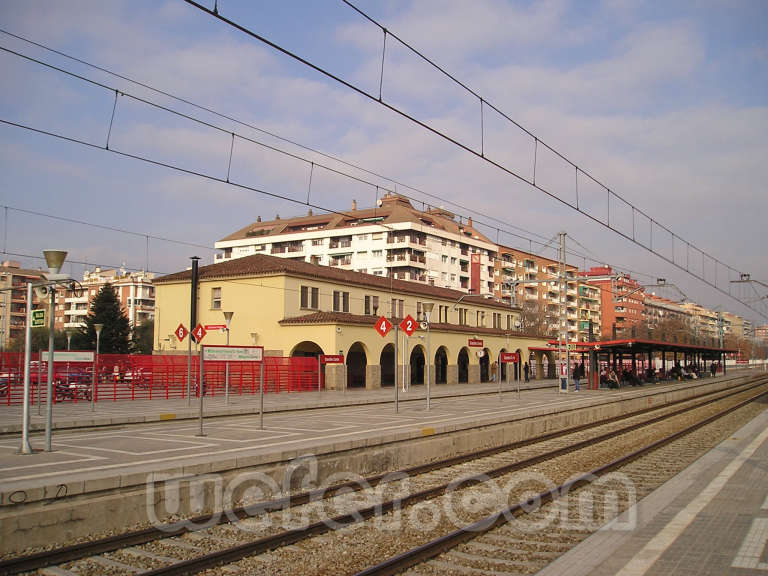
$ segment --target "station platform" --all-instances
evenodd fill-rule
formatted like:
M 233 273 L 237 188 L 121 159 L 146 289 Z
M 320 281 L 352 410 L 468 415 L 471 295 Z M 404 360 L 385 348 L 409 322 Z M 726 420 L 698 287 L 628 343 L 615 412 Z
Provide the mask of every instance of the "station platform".
M 618 531 L 608 526 L 594 534 L 539 572 L 536 576 L 636 576 L 653 575 L 676 576 L 733 575 L 756 576 L 768 574 L 768 409 L 719 445 L 638 503 L 635 510 L 637 520 L 635 529 Z M 629 510 L 617 520 L 626 524 Z
M 191 503 L 179 499 L 173 483 L 211 482 L 214 490 L 226 490 L 250 474 L 279 479 L 296 466 L 312 466 L 316 486 L 338 472 L 358 477 L 405 468 L 433 460 L 534 437 L 549 432 L 727 388 L 744 375 L 732 374 L 720 378 L 653 384 L 616 390 L 588 390 L 560 392 L 555 381 L 535 381 L 517 391 L 516 384 L 503 384 L 500 397 L 497 383 L 432 387 L 429 411 L 426 406 L 426 390 L 421 385 L 399 393 L 399 410 L 395 411 L 393 389 L 266 395 L 262 429 L 258 397 L 231 398 L 228 407 L 223 398 L 205 402 L 204 436 L 200 436 L 197 402 L 163 400 L 97 404 L 93 413 L 88 403 L 56 407 L 51 452 L 43 452 L 44 438 L 39 430 L 30 436 L 34 454 L 20 454 L 20 434 L 9 432 L 0 438 L 0 552 L 116 529 L 118 519 L 121 526 L 140 525 L 156 507 L 169 515 L 203 511 L 181 509 Z M 17 406 L 0 410 L 5 427 L 22 418 Z
M 89 400 L 59 402 L 54 404 L 52 412 L 52 426 L 54 430 L 126 425 L 174 420 L 198 419 L 199 413 L 199 398 L 189 399 L 167 399 L 163 398 L 135 400 L 102 401 L 91 404 Z M 353 388 L 342 391 L 333 390 L 271 393 L 264 394 L 264 414 L 346 406 L 353 406 L 394 404 L 394 391 L 391 386 L 372 390 Z M 204 417 L 209 418 L 240 415 L 258 415 L 260 410 L 260 396 L 251 394 L 239 395 L 232 394 L 227 401 L 223 395 L 204 397 Z M 430 396 L 434 398 L 459 398 L 468 396 L 493 394 L 498 391 L 499 383 L 481 383 L 483 384 L 437 385 L 430 388 Z M 21 404 L 7 405 L 0 403 L 0 436 L 21 433 L 22 409 Z M 426 390 L 422 384 L 398 390 L 398 401 L 407 403 L 426 399 Z M 39 406 L 35 404 L 30 407 L 30 432 L 43 431 L 45 427 L 45 401 Z M 550 379 L 518 383 L 520 391 L 551 388 L 557 387 L 557 381 Z M 502 387 L 504 394 L 517 391 L 518 382 L 503 382 Z

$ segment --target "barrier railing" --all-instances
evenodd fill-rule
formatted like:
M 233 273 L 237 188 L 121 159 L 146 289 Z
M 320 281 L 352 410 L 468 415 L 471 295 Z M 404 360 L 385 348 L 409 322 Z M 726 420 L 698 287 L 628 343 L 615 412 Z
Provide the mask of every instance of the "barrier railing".
M 101 354 L 92 362 L 53 362 L 53 402 L 90 402 L 92 393 L 96 402 L 131 400 L 187 398 L 187 357 L 176 355 L 125 355 Z M 290 393 L 324 389 L 324 382 L 318 370 L 318 359 L 311 357 L 264 357 L 264 393 Z M 6 352 L 0 354 L 0 405 L 21 404 L 23 399 L 24 364 L 23 353 Z M 242 396 L 259 394 L 261 362 L 229 362 L 229 396 Z M 30 401 L 32 405 L 46 401 L 48 362 L 39 362 L 39 353 L 33 353 L 30 365 Z M 224 396 L 226 392 L 226 362 L 210 361 L 205 363 L 204 386 L 206 396 Z M 192 356 L 189 391 L 192 396 L 199 396 L 199 364 L 197 356 Z M 94 372 L 97 376 L 95 387 L 92 384 Z

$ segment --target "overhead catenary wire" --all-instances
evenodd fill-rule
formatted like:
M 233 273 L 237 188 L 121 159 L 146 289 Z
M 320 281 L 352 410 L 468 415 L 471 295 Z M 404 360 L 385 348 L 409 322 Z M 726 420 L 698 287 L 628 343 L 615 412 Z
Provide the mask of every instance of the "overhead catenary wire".
M 577 176 L 579 172 L 606 191 L 609 214 L 611 197 L 633 208 L 633 216 L 639 214 L 646 218 L 650 226 L 650 246 L 635 238 L 634 225 L 632 234 L 625 233 L 599 217 L 591 214 L 517 172 L 489 158 L 486 154 L 482 154 L 467 144 L 396 106 L 376 97 L 357 85 L 344 79 L 299 55 L 240 24 L 223 16 L 220 12 L 214 12 L 194 0 L 184 0 L 189 4 L 230 26 L 259 41 L 382 106 L 463 150 L 479 158 L 523 183 L 527 184 L 637 245 L 723 294 L 732 298 L 748 308 L 752 309 L 749 305 L 733 296 L 730 289 L 726 290 L 718 285 L 716 271 L 714 283 L 708 279 L 704 264 L 701 275 L 677 262 L 674 253 L 675 238 L 693 247 L 693 244 L 687 241 L 609 188 L 589 172 L 580 167 L 554 148 L 543 141 L 484 98 L 483 103 L 521 130 L 556 156 L 576 170 Z M 478 99 L 482 97 L 445 70 L 387 29 L 389 35 Z M 653 246 L 653 226 L 669 235 L 672 240 L 672 256 L 665 255 Z M 732 273 L 738 273 L 737 269 L 697 248 L 702 254 L 702 258 L 708 257 L 715 267 L 720 266 Z M 385 30 L 383 26 L 347 0 L 342 0 L 349 6 L 380 29 Z M 764 316 L 761 311 L 752 310 Z
M 310 165 L 310 174 L 307 205 L 310 205 L 309 196 L 311 191 L 312 175 L 315 165 L 330 172 L 376 188 L 378 193 L 380 185 L 308 159 L 245 136 L 232 132 L 228 129 L 175 110 L 117 88 L 89 78 L 5 47 L 0 46 L 2 51 L 109 91 L 114 92 L 115 96 L 105 149 L 109 151 L 109 136 L 112 130 L 118 96 L 128 97 L 142 103 L 226 134 L 231 135 L 230 162 L 225 182 L 229 182 L 229 169 L 231 165 L 231 157 L 235 139 L 237 137 L 275 152 L 306 163 Z M 119 78 L 127 80 L 145 88 L 226 119 L 232 120 L 248 127 L 256 129 L 253 125 L 240 122 L 206 107 L 197 105 L 188 100 L 174 96 L 165 91 L 156 89 L 145 83 L 139 82 L 109 71 L 105 68 L 88 64 L 99 70 Z M 397 191 L 397 182 L 386 177 L 328 155 L 323 156 L 338 161 L 360 170 L 395 183 L 395 189 L 383 188 L 388 192 L 393 192 L 414 201 L 419 200 Z M 526 236 L 479 221 L 477 225 L 504 232 L 508 235 L 541 245 L 544 243 Z M 0 31 L 81 63 L 86 62 L 78 58 L 69 56 L 62 52 L 23 38 L 0 29 Z M 464 207 L 444 198 L 405 185 L 405 187 L 430 197 L 464 209 Z M 547 237 L 512 225 L 508 225 L 512 228 L 543 239 Z M 493 222 L 504 223 L 500 219 L 489 217 Z M 474 214 L 487 216 L 477 211 L 468 210 Z M 319 209 L 334 212 L 328 208 L 318 207 Z M 581 253 L 573 253 L 573 255 L 582 257 Z M 285 140 L 295 145 L 304 147 L 291 141 Z M 273 133 L 268 134 L 280 138 Z M 336 212 L 340 214 L 346 214 L 346 212 Z M 311 151 L 316 150 L 303 147 Z
M 490 227 L 498 233 L 502 231 L 506 234 L 542 246 L 537 253 L 540 254 L 553 239 L 544 242 L 533 240 L 530 236 L 546 240 L 546 236 L 523 228 L 420 189 L 359 165 L 321 151 L 239 119 L 161 89 L 59 50 L 0 28 L 0 32 L 29 44 L 123 80 L 208 113 L 262 133 L 305 150 L 392 183 L 395 187 L 395 192 L 411 200 L 416 200 L 397 191 L 398 185 L 423 195 L 503 225 L 528 235 L 524 236 L 480 221 L 478 225 Z M 315 162 L 261 142 L 249 140 L 270 150 L 310 163 L 310 171 L 306 204 L 309 203 Z M 565 253 L 599 264 L 607 261 L 598 257 L 591 259 L 587 256 L 568 249 Z M 372 183 L 322 165 L 322 168 L 365 184 L 371 185 Z M 107 150 L 113 122 L 119 90 L 114 88 L 115 97 L 107 140 Z M 228 172 L 231 167 L 232 152 L 234 148 L 235 133 L 231 131 L 230 161 Z M 54 67 L 58 72 L 69 73 L 67 71 Z M 529 253 L 534 254 L 533 247 L 529 246 Z M 377 184 L 376 200 L 378 200 L 378 188 L 381 186 Z M 624 266 L 614 266 L 614 267 L 627 270 Z M 171 241 L 163 238 L 156 238 L 162 240 Z M 654 275 L 646 274 L 649 278 Z M 389 192 L 393 191 L 385 188 Z
M 460 209 L 466 213 L 472 213 L 532 236 L 543 239 L 547 237 L 478 211 L 449 199 L 444 198 L 393 178 L 306 145 L 232 116 L 218 111 L 212 108 L 196 103 L 187 98 L 176 95 L 168 91 L 156 88 L 148 84 L 54 48 L 0 28 L 0 32 L 17 39 L 109 75 L 126 81 L 189 106 L 256 131 L 320 156 L 384 180 L 402 188 L 406 188 L 424 196 L 440 201 Z M 263 143 L 258 144 L 279 152 L 290 154 L 282 150 L 274 148 Z M 529 237 L 520 237 L 527 240 Z
M 26 125 L 3 119 L 2 123 L 26 129 L 50 136 L 115 153 L 127 157 L 187 173 L 195 176 L 207 178 L 224 184 L 228 184 L 283 200 L 305 205 L 332 213 L 343 215 L 348 215 L 347 211 L 341 211 L 307 202 L 299 201 L 294 198 L 241 184 L 230 182 L 228 173 L 226 179 L 187 169 L 139 155 L 110 149 L 107 144 L 103 146 L 61 134 L 39 129 Z M 184 118 L 227 134 L 231 137 L 233 143 L 236 134 L 227 129 L 195 117 L 120 90 L 116 88 L 28 56 L 19 53 L 4 47 L 0 47 L 1 50 L 56 71 L 65 74 L 109 91 L 117 96 L 124 96 L 164 111 Z M 314 166 L 315 163 L 307 159 L 243 136 L 237 135 L 239 137 L 279 153 L 285 154 Z M 323 165 L 318 165 L 342 176 L 348 177 L 375 188 L 378 196 L 379 185 Z M 535 242 L 530 238 L 526 237 L 504 230 L 504 233 L 513 235 L 530 242 Z M 152 236 L 158 239 L 169 242 L 174 240 Z M 110 131 L 114 116 L 114 106 L 110 123 Z M 139 236 L 148 237 L 145 233 L 133 233 Z M 587 259 L 586 255 L 574 253 L 578 256 Z M 600 259 L 596 259 L 595 262 L 605 262 Z M 214 250 L 206 246 L 200 246 L 207 249 Z M 542 242 L 534 241 L 538 244 L 543 244 Z M 80 221 L 79 224 L 88 224 Z

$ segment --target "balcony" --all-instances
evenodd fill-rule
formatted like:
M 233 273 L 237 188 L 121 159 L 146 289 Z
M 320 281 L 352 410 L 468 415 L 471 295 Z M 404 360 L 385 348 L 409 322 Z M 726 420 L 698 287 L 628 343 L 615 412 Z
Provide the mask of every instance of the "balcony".
M 330 241 L 329 248 L 330 250 L 341 249 L 345 249 L 343 248 L 349 249 L 352 243 L 351 238 L 343 238 L 337 239 L 335 238 Z
M 344 266 L 351 265 L 352 261 L 351 260 L 351 256 L 347 256 L 349 257 L 339 258 L 331 258 L 330 262 L 329 263 L 330 266 Z
M 417 246 L 426 246 L 426 237 L 414 234 L 406 234 L 390 233 L 387 237 L 387 244 L 409 244 Z

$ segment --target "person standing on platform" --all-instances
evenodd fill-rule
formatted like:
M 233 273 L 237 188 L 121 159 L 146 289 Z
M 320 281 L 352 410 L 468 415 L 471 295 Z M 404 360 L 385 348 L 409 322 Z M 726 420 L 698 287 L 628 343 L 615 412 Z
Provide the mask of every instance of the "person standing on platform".
M 525 361 L 523 370 L 524 372 L 524 380 L 527 384 L 529 381 L 530 368 L 528 362 L 526 362 Z
M 495 382 L 497 377 L 498 365 L 498 364 L 495 360 L 491 365 L 491 382 Z
M 583 376 L 583 364 L 575 363 L 573 369 L 574 391 L 578 393 L 579 389 L 580 384 L 580 380 Z
M 711 376 L 714 378 L 716 376 L 717 368 L 717 363 L 713 361 L 710 366 L 710 368 Z

